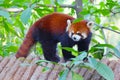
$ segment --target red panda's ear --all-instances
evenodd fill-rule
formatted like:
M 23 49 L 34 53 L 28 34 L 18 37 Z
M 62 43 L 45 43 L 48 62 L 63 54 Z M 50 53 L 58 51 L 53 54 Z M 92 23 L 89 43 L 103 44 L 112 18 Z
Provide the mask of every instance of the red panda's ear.
M 68 31 L 68 30 L 71 25 L 71 19 L 70 21 L 68 18 L 67 23 L 66 31 Z
M 94 23 L 93 21 L 88 21 L 87 23 L 87 27 L 91 29 L 93 27 Z

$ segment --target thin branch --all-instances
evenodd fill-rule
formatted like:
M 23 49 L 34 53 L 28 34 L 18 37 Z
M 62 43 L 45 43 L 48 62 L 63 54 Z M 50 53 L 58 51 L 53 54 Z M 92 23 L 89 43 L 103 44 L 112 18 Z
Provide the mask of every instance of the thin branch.
M 20 12 L 24 10 L 23 8 L 10 8 L 4 9 L 6 8 L 0 8 L 0 10 L 2 10 L 10 12 L 14 12 L 15 13 Z
M 23 8 L 11 8 L 3 9 L 5 8 L 0 8 L 2 10 L 4 10 L 10 12 L 16 12 L 14 13 L 19 12 L 20 12 L 24 10 Z M 50 7 L 57 8 L 57 6 L 55 5 L 48 4 L 50 5 L 37 4 L 35 8 L 46 7 Z M 76 8 L 74 7 L 76 6 L 72 5 L 63 4 L 58 7 L 67 8 Z
M 109 30 L 118 34 L 120 34 L 120 32 L 116 31 L 106 27 L 101 27 L 101 28 Z
M 82 8 L 83 5 L 82 0 L 75 0 L 75 4 L 76 3 L 74 8 L 76 12 L 77 16 L 77 18 L 83 17 L 79 14 L 81 12 L 83 7 Z
M 100 27 L 100 28 L 102 32 L 102 34 L 105 40 L 104 39 L 105 43 L 107 43 L 107 38 L 106 40 L 105 34 L 102 27 L 104 27 L 95 23 L 96 26 Z
M 34 8 L 45 7 L 58 7 L 56 5 L 46 4 L 47 5 L 40 4 L 36 4 L 38 5 Z M 59 6 L 59 7 L 66 8 L 75 8 L 75 6 L 73 5 L 62 4 L 60 5 Z
M 116 31 L 106 27 L 99 25 L 95 23 L 95 25 L 101 27 L 99 28 L 109 30 L 118 34 L 120 34 L 120 32 Z

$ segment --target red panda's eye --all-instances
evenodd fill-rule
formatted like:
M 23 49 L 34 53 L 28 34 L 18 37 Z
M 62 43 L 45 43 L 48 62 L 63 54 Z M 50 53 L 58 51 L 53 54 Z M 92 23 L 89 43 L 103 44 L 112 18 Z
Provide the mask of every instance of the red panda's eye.
M 81 35 L 81 33 L 77 33 L 77 35 Z
M 74 34 L 72 31 L 72 36 Z
M 77 35 L 79 35 L 83 38 L 84 37 L 81 33 L 77 33 Z

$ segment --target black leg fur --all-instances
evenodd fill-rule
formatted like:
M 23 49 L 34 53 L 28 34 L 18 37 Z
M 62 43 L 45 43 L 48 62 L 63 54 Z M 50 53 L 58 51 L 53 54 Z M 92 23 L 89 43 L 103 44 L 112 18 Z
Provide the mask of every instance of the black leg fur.
M 72 38 L 68 38 L 70 37 L 66 34 L 64 35 L 63 35 L 61 39 L 61 43 L 62 47 L 71 47 L 72 48 L 75 44 L 73 40 L 70 39 Z M 76 57 L 72 55 L 72 53 L 63 49 L 62 50 L 63 56 L 65 61 L 71 60 L 69 59 Z
M 72 52 L 67 51 L 63 49 L 62 51 L 65 62 L 66 61 L 71 60 L 69 59 L 76 57 L 70 53 Z
M 51 34 L 44 31 L 37 28 L 35 28 L 33 34 L 33 38 L 37 41 L 39 41 L 42 46 L 43 52 L 45 59 L 51 61 L 55 62 L 59 62 L 60 60 L 60 59 L 56 54 L 56 50 L 57 42 L 53 40 L 51 35 L 50 35 Z M 49 34 L 49 36 L 47 35 Z M 54 41 L 51 41 L 52 40 Z
M 88 52 L 89 46 L 91 39 L 92 33 L 90 33 L 87 38 L 83 40 L 78 43 L 78 50 L 79 52 L 83 51 L 87 51 Z M 87 60 L 88 62 L 88 57 L 87 59 L 88 53 L 87 55 L 87 56 L 82 60 L 86 62 Z
M 57 43 L 48 41 L 49 42 L 46 42 L 42 43 L 42 46 L 45 59 L 51 61 L 55 62 L 59 62 L 60 60 L 59 56 L 56 55 L 56 49 Z
M 88 51 L 90 42 L 91 40 L 92 33 L 89 33 L 88 37 L 86 39 L 82 40 L 79 42 L 78 43 L 78 49 L 79 53 L 81 51 Z

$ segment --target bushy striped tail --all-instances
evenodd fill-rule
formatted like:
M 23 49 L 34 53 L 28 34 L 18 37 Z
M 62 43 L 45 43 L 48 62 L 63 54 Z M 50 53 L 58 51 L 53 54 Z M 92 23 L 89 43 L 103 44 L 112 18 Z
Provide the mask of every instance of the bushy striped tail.
M 26 35 L 26 36 L 22 44 L 17 52 L 15 56 L 16 56 L 16 58 L 22 57 L 26 57 L 28 55 L 31 48 L 31 47 L 37 42 L 33 39 L 32 34 L 34 27 L 30 27 L 30 28 L 27 34 Z

